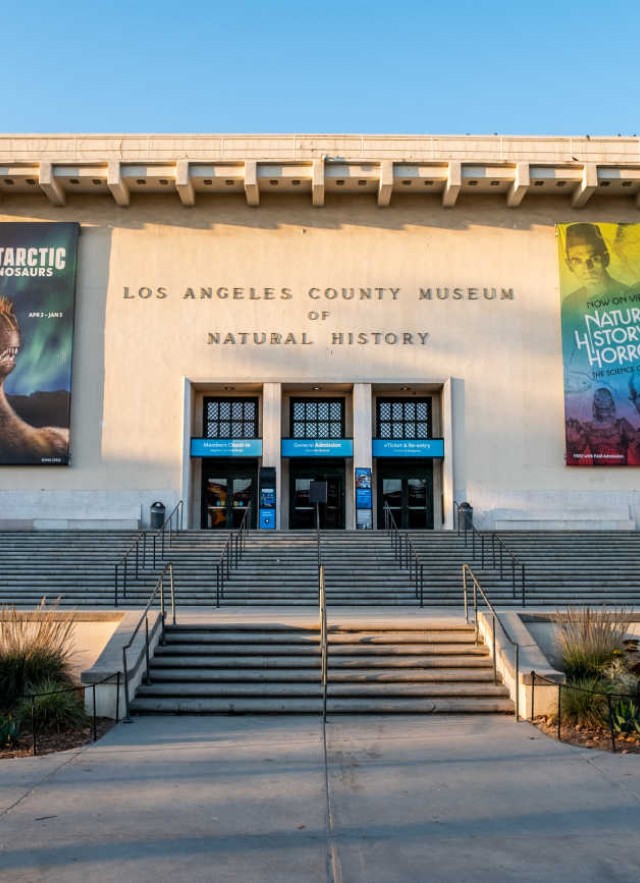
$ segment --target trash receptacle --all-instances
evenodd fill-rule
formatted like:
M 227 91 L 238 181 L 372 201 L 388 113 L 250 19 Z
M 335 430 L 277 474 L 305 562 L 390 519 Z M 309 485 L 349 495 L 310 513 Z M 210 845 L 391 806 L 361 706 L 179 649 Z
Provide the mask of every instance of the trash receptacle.
M 473 507 L 467 502 L 460 503 L 459 512 L 459 516 L 460 522 L 459 527 L 466 532 L 466 531 L 471 529 L 473 525 Z
M 162 528 L 165 520 L 166 508 L 162 502 L 156 501 L 150 507 L 150 528 L 154 530 Z

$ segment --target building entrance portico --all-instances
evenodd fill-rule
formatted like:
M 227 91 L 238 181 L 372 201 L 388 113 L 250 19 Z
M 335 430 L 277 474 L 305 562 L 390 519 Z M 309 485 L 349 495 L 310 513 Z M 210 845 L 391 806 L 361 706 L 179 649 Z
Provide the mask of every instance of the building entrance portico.
M 252 508 L 251 527 L 255 526 L 255 517 L 257 493 L 257 463 L 253 460 L 234 461 L 230 460 L 210 460 L 205 463 L 202 474 L 201 528 L 206 530 L 237 529 L 248 507 Z
M 316 504 L 310 501 L 311 482 L 326 482 L 327 492 L 326 503 L 319 503 L 320 529 L 345 529 L 345 461 L 330 460 L 320 463 L 316 461 L 303 459 L 292 462 L 290 466 L 290 513 L 289 520 L 291 529 L 316 528 Z
M 402 461 L 389 460 L 378 463 L 377 478 L 378 529 L 384 528 L 384 511 L 387 506 L 398 528 L 414 530 L 432 529 L 434 525 L 433 486 L 433 464 L 430 460 Z

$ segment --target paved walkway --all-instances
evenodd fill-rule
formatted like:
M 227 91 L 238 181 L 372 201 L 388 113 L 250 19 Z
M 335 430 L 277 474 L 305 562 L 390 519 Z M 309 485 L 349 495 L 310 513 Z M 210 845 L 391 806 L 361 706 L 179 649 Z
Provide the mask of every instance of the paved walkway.
M 135 882 L 142 881 L 237 881 L 241 883 L 341 881 L 345 883 L 413 883 L 417 881 L 637 881 L 640 875 L 640 756 L 609 754 L 554 743 L 529 725 L 498 717 L 479 716 L 435 717 L 334 717 L 327 725 L 328 772 L 325 776 L 322 728 L 317 718 L 208 718 L 176 717 L 139 719 L 116 727 L 98 744 L 59 755 L 0 761 L 0 881 Z

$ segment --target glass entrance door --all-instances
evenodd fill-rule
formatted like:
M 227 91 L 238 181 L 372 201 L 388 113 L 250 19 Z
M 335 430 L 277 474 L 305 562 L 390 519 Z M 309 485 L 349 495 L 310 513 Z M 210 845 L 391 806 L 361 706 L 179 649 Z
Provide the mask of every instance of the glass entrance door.
M 311 481 L 327 482 L 327 502 L 319 504 L 320 525 L 321 529 L 345 529 L 345 472 L 344 465 L 330 467 L 323 463 L 320 467 L 317 463 L 310 465 L 303 460 L 297 462 L 291 461 L 290 470 L 290 515 L 289 520 L 291 529 L 313 529 L 316 525 L 316 504 L 310 502 Z
M 433 528 L 433 473 L 431 461 L 417 461 L 413 463 L 404 462 L 400 464 L 389 461 L 384 462 L 378 461 L 378 529 L 384 528 L 384 508 L 388 506 L 398 528 L 416 530 Z
M 256 508 L 257 466 L 248 466 L 224 461 L 220 463 L 208 462 L 203 466 L 202 506 L 201 528 L 206 529 L 233 529 L 238 528 L 248 506 L 252 505 L 251 526 L 255 526 Z

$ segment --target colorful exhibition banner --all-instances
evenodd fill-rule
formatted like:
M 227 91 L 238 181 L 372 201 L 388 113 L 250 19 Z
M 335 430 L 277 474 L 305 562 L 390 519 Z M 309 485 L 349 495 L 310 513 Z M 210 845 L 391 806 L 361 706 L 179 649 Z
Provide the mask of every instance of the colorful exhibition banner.
M 566 463 L 572 466 L 640 466 L 640 224 L 588 223 L 558 224 L 562 337 L 564 376 Z
M 67 465 L 69 461 L 69 439 L 75 284 L 79 225 L 75 223 L 0 223 L 0 465 Z

